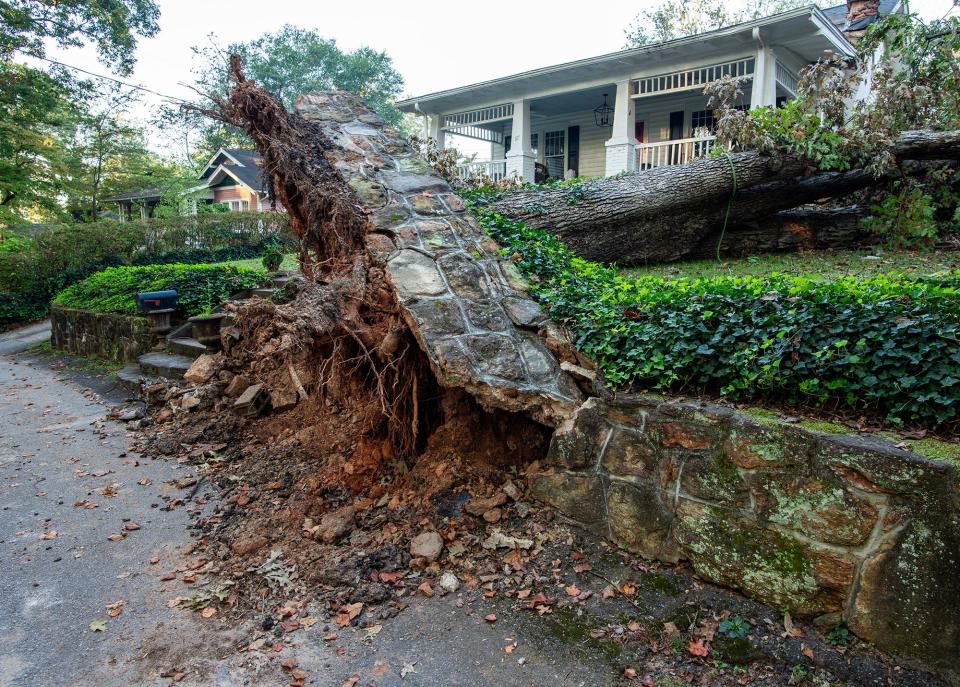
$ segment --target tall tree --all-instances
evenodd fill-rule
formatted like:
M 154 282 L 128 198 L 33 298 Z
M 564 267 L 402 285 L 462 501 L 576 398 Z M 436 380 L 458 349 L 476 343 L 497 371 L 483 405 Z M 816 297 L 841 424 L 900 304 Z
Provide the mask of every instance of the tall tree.
M 313 91 L 343 90 L 358 94 L 389 123 L 397 126 L 403 117 L 393 104 L 402 92 L 403 79 L 393 66 L 392 59 L 384 52 L 365 47 L 352 51 L 343 51 L 333 39 L 324 38 L 315 30 L 287 24 L 275 33 L 266 33 L 249 42 L 231 45 L 225 53 L 213 46 L 193 48 L 201 64 L 196 70 L 196 89 L 207 95 L 223 96 L 229 90 L 227 53 L 234 53 L 240 56 L 248 77 L 276 96 L 289 108 L 300 94 Z M 220 147 L 249 144 L 243 132 L 238 128 L 210 121 L 193 113 L 193 119 L 185 119 L 186 124 L 202 131 L 198 155 L 203 155 Z
M 660 4 L 637 14 L 625 30 L 625 49 L 634 48 L 707 32 L 746 21 L 813 4 L 810 0 L 749 0 L 737 5 L 718 3 L 711 0 L 663 0 Z
M 0 58 L 9 59 L 17 52 L 39 57 L 45 56 L 45 43 L 49 40 L 62 47 L 77 47 L 88 41 L 95 45 L 101 61 L 123 74 L 129 73 L 135 61 L 136 36 L 150 37 L 158 33 L 159 8 L 154 0 L 0 0 Z
M 62 127 L 79 113 L 71 81 L 65 74 L 58 74 L 56 78 L 41 71 L 0 59 L 0 224 L 16 224 L 28 219 L 41 219 L 62 214 L 60 200 L 65 190 L 64 175 L 67 164 L 67 152 L 61 135 Z

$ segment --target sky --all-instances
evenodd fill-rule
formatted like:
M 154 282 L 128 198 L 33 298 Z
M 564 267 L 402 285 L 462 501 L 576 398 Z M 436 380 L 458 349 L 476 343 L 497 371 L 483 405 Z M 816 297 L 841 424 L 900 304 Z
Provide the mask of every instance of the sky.
M 545 2 L 526 0 L 486 0 L 481 3 L 420 3 L 385 0 L 303 2 L 295 0 L 160 0 L 160 31 L 154 38 L 138 41 L 136 69 L 126 80 L 170 96 L 193 100 L 195 94 L 182 84 L 192 82 L 191 69 L 197 66 L 190 47 L 215 43 L 221 47 L 250 40 L 263 33 L 276 31 L 286 23 L 317 29 L 322 36 L 335 39 L 342 49 L 353 50 L 364 45 L 388 52 L 405 81 L 405 95 L 419 95 L 541 67 L 619 50 L 623 47 L 624 30 L 643 7 L 660 3 L 612 0 L 594 4 L 564 0 Z M 51 49 L 47 56 L 102 75 L 111 72 L 98 62 L 95 51 L 88 47 L 67 50 Z M 910 9 L 925 19 L 939 18 L 951 9 L 952 0 L 911 0 Z M 147 94 L 135 114 L 145 120 L 161 99 Z M 159 137 L 151 142 L 151 148 L 163 150 L 167 143 Z

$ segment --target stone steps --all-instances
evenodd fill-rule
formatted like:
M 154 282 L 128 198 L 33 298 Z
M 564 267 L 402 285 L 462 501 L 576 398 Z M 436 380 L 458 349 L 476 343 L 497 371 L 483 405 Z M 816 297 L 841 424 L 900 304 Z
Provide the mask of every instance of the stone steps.
M 192 337 L 178 337 L 167 340 L 167 350 L 171 353 L 188 357 L 196 358 L 209 351 L 206 346 Z
M 186 356 L 168 353 L 149 353 L 139 357 L 138 361 L 140 370 L 145 374 L 179 380 L 192 364 L 194 359 Z

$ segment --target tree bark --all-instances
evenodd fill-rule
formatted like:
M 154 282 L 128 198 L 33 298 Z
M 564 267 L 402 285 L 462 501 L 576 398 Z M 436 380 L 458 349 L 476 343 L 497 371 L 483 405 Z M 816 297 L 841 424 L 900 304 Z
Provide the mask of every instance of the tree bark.
M 724 227 L 731 231 L 788 209 L 823 198 L 841 197 L 882 181 L 864 170 L 809 173 L 800 159 L 767 156 L 752 152 L 743 152 L 644 172 L 586 182 L 579 187 L 512 193 L 493 203 L 493 210 L 557 234 L 570 248 L 585 258 L 627 265 L 678 260 L 696 254 L 708 236 L 720 235 Z M 890 149 L 901 167 L 890 172 L 887 178 L 921 171 L 929 167 L 912 161 L 942 160 L 953 161 L 960 159 L 960 131 L 905 131 Z

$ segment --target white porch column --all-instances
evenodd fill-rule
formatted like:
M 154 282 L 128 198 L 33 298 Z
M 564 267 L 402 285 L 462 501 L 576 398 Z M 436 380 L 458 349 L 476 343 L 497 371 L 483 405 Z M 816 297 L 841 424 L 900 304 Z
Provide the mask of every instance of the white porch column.
M 614 106 L 614 120 L 610 139 L 605 142 L 606 150 L 605 175 L 610 176 L 626 171 L 631 171 L 636 169 L 635 139 L 634 135 L 635 117 L 634 101 L 630 96 L 630 81 L 617 82 Z
M 442 115 L 436 114 L 438 115 L 430 115 L 429 120 L 429 130 L 428 135 L 435 140 L 438 148 L 442 150 L 445 146 L 445 132 L 441 127 L 442 119 Z
M 757 47 L 751 97 L 751 108 L 761 106 L 776 107 L 776 55 L 773 49 L 769 47 L 763 42 L 758 29 L 754 29 L 754 37 L 757 41 Z
M 515 175 L 526 181 L 535 182 L 535 159 L 531 145 L 531 125 L 530 100 L 514 101 L 513 117 L 512 115 L 511 149 L 506 155 L 506 172 L 509 177 Z

